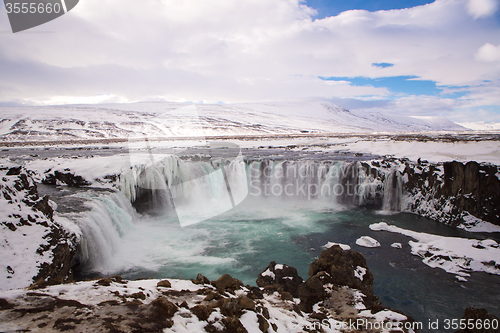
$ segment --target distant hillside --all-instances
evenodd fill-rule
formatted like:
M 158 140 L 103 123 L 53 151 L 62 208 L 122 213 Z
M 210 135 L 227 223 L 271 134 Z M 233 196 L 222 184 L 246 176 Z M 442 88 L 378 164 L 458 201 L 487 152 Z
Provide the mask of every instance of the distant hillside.
M 209 104 L 198 104 L 155 102 L 124 104 L 82 105 L 17 107 L 0 107 L 0 140 L 6 141 L 87 139 L 141 137 L 145 136 L 154 137 L 248 135 L 312 133 L 354 133 L 444 131 L 458 131 L 466 129 L 444 118 L 436 117 L 419 117 L 389 116 L 376 113 L 352 112 L 341 107 L 327 102 L 289 103 Z

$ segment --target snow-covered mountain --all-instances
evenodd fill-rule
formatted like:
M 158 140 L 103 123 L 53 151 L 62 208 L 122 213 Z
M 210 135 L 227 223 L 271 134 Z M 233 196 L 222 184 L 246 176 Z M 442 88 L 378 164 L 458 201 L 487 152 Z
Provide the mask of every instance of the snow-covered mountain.
M 361 133 L 384 132 L 449 131 L 460 131 L 466 128 L 439 117 L 421 117 L 389 116 L 376 113 L 353 112 L 327 102 L 289 103 L 207 104 L 173 103 L 163 102 L 143 102 L 141 103 L 89 105 L 11 107 L 0 107 L 0 140 L 7 141 L 115 138 L 140 137 L 175 137 L 198 136 L 251 135 L 311 133 Z

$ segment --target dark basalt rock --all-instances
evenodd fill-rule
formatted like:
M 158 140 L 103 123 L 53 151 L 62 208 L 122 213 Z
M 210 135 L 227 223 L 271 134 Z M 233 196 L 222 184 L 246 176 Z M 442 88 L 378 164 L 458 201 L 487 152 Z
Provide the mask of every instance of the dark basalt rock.
M 366 261 L 361 253 L 350 251 L 344 251 L 340 246 L 336 245 L 323 251 L 318 259 L 313 262 L 310 266 L 309 273 L 309 277 L 304 284 L 299 287 L 299 296 L 301 300 L 301 310 L 308 312 L 312 311 L 312 305 L 323 299 L 327 296 L 323 286 L 326 284 L 332 284 L 337 287 L 347 286 L 351 288 L 359 290 L 365 295 L 364 304 L 369 308 L 380 304 L 379 298 L 375 296 L 373 290 L 373 275 L 369 270 L 367 266 Z M 361 279 L 355 274 L 362 275 Z
M 125 280 L 123 280 L 123 278 L 121 276 L 117 275 L 115 276 L 113 276 L 99 279 L 96 283 L 97 285 L 106 286 L 110 286 L 112 282 L 116 283 L 125 284 L 128 282 Z
M 151 303 L 154 307 L 155 307 L 156 311 L 160 317 L 169 318 L 171 318 L 175 313 L 178 309 L 176 305 L 164 297 L 160 297 L 156 299 Z
M 300 304 L 300 310 L 307 312 L 312 312 L 313 305 L 320 301 L 324 300 L 328 296 L 324 289 L 323 284 L 322 273 L 318 273 L 318 274 L 311 277 L 306 280 L 299 288 L 299 297 L 301 301 Z
M 260 273 L 255 283 L 260 287 L 275 286 L 282 286 L 282 291 L 290 293 L 294 298 L 299 296 L 298 290 L 299 286 L 303 283 L 303 279 L 299 276 L 296 269 L 290 266 L 282 264 L 283 269 L 277 269 L 276 266 L 277 266 L 276 262 L 272 261 L 269 265 L 264 271 Z M 269 270 L 273 275 L 274 273 L 274 277 L 267 275 L 261 275 Z
M 196 278 L 197 279 L 191 279 L 191 283 L 192 282 L 195 284 L 210 284 L 210 280 L 206 277 L 200 273 L 199 273 Z
M 242 309 L 243 309 L 240 303 L 239 299 L 233 298 L 225 298 L 218 301 L 217 305 L 220 309 L 221 313 L 225 316 L 230 317 L 240 317 L 242 313 Z
M 70 172 L 62 173 L 64 172 L 56 171 L 55 170 L 53 174 L 46 174 L 45 178 L 42 181 L 43 184 L 50 185 L 57 185 L 59 182 L 66 185 L 74 187 L 88 186 L 92 184 L 81 176 Z
M 458 211 L 466 211 L 478 218 L 500 225 L 500 179 L 495 175 L 499 172 L 497 166 L 489 165 L 483 165 L 476 162 L 468 162 L 465 164 L 455 161 L 444 164 L 444 183 L 436 194 L 454 198 L 453 203 Z
M 157 283 L 157 287 L 171 288 L 171 284 L 170 281 L 166 280 L 162 280 Z
M 226 330 L 222 332 L 239 333 L 247 333 L 247 331 L 238 318 L 232 317 L 227 317 L 222 320 L 223 325 L 224 325 Z
M 474 161 L 463 163 L 455 161 L 442 163 L 442 167 L 424 162 L 415 164 L 405 161 L 406 167 L 403 173 L 409 180 L 404 184 L 404 191 L 416 200 L 410 203 L 407 208 L 411 212 L 440 221 L 444 223 L 456 226 L 464 222 L 463 215 L 468 213 L 482 220 L 500 225 L 500 180 L 497 175 L 500 172 L 498 166 L 489 164 L 480 164 Z M 446 205 L 451 208 L 446 211 L 440 209 Z
M 196 315 L 197 316 L 199 320 L 206 321 L 214 310 L 212 307 L 204 305 L 197 305 L 190 309 L 192 313 Z
M 22 167 L 23 166 L 20 166 L 16 167 L 11 167 L 7 173 L 6 174 L 7 176 L 14 175 L 19 175 L 21 173 Z

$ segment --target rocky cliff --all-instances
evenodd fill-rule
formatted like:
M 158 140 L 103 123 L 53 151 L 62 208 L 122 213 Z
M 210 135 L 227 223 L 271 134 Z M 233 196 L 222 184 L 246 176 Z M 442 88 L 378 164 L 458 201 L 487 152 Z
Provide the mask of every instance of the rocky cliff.
M 426 161 L 419 160 L 415 162 L 405 159 L 386 158 L 384 159 L 359 162 L 357 167 L 351 167 L 343 177 L 358 186 L 358 191 L 349 197 L 341 197 L 339 201 L 355 206 L 360 206 L 386 210 L 412 213 L 454 226 L 467 229 L 475 229 L 479 231 L 479 224 L 484 226 L 486 222 L 500 226 L 500 166 L 472 161 L 464 163 L 455 161 L 440 163 L 430 163 Z
M 71 261 L 76 251 L 78 236 L 65 228 L 59 223 L 54 220 L 54 211 L 47 197 L 39 196 L 36 185 L 30 172 L 21 166 L 0 166 L 0 191 L 1 195 L 0 206 L 0 289 L 9 289 L 29 286 L 34 283 L 43 284 L 58 283 L 72 279 Z
M 435 164 L 420 161 L 413 163 L 404 160 L 405 168 L 402 174 L 403 182 L 403 204 L 400 210 L 410 212 L 448 224 L 461 227 L 473 227 L 482 221 L 489 222 L 496 225 L 500 225 L 500 170 L 498 166 L 489 164 L 482 164 L 475 162 L 462 163 L 457 161 Z

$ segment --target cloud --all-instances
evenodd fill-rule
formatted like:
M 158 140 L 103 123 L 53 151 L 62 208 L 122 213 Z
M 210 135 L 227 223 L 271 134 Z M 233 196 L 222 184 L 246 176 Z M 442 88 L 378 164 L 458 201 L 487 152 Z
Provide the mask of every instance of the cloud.
M 500 61 L 500 44 L 499 46 L 495 46 L 489 43 L 487 43 L 482 46 L 479 49 L 475 56 L 477 60 L 489 62 Z
M 477 18 L 491 16 L 497 12 L 499 5 L 498 0 L 468 0 L 467 9 L 470 15 L 477 19 Z
M 468 97 L 491 101 L 498 90 L 477 84 L 485 80 L 496 81 L 500 75 L 500 66 L 483 60 L 497 58 L 489 49 L 482 51 L 487 43 L 497 42 L 500 31 L 499 25 L 487 24 L 495 18 L 486 16 L 477 3 L 466 0 L 437 0 L 433 3 L 408 9 L 372 12 L 357 10 L 348 11 L 334 17 L 315 19 L 315 11 L 298 0 L 145 0 L 140 2 L 129 0 L 86 0 L 80 2 L 71 12 L 40 27 L 18 34 L 0 33 L 0 102 L 18 102 L 51 103 L 59 101 L 110 99 L 120 101 L 159 99 L 178 101 L 234 102 L 307 99 L 378 100 L 396 98 L 384 87 L 351 86 L 348 82 L 333 83 L 324 81 L 317 77 L 364 77 L 371 78 L 409 76 L 435 82 L 439 86 L 478 86 Z M 388 107 L 408 112 L 426 107 L 433 110 L 465 102 L 448 99 L 413 97 L 391 102 Z M 7 31 L 5 11 L 0 11 L 0 30 Z M 479 21 L 471 15 L 471 8 L 481 16 Z

